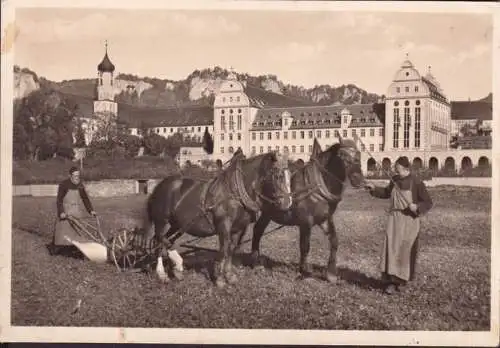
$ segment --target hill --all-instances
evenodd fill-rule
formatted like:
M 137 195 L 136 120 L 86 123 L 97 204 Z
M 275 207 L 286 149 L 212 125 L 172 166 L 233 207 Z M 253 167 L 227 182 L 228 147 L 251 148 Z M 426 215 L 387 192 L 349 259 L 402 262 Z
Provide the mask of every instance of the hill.
M 120 74 L 116 76 L 115 85 L 116 101 L 141 107 L 166 107 L 181 104 L 207 104 L 212 102 L 214 94 L 217 93 L 222 83 L 228 74 L 228 70 L 218 67 L 194 71 L 184 79 L 179 81 L 149 77 L 141 77 L 130 74 Z M 324 85 L 315 86 L 311 88 L 283 83 L 277 76 L 272 74 L 253 76 L 246 73 L 237 73 L 238 79 L 249 85 L 274 93 L 301 99 L 321 105 L 342 104 L 346 105 L 377 102 L 384 97 L 368 92 L 352 84 L 338 86 Z M 14 70 L 16 78 L 16 98 L 20 98 L 41 87 L 52 88 L 66 94 L 92 99 L 95 97 L 96 78 L 67 80 L 56 82 L 40 77 L 34 72 L 27 68 L 20 68 L 16 66 Z

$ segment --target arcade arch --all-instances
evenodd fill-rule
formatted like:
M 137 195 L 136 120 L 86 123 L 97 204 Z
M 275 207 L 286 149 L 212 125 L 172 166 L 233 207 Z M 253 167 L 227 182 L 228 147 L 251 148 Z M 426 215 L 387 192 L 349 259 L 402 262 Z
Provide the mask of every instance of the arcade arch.
M 467 156 L 466 156 L 462 158 L 461 165 L 461 170 L 466 170 L 472 168 L 473 166 L 471 158 Z
M 382 164 L 382 168 L 387 171 L 388 170 L 390 170 L 391 166 L 391 159 L 386 157 L 384 159 L 383 157 Z
M 448 157 L 445 159 L 444 168 L 444 169 L 449 170 L 455 170 L 455 159 L 452 157 Z
M 369 158 L 367 162 L 367 170 L 370 171 L 375 171 L 377 168 L 377 164 L 375 159 L 373 158 Z
M 437 158 L 435 157 L 431 157 L 429 160 L 429 169 L 433 171 L 438 171 L 439 169 L 439 162 Z
M 478 161 L 478 167 L 488 167 L 490 165 L 488 157 L 484 156 L 481 156 Z
M 423 162 L 421 158 L 419 157 L 415 157 L 413 160 L 413 161 L 412 165 L 414 169 L 421 169 L 423 166 Z

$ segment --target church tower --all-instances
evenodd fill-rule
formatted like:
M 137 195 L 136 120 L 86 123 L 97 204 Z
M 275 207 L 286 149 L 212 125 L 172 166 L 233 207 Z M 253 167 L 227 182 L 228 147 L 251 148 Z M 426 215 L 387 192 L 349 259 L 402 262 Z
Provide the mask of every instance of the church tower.
M 98 76 L 96 90 L 96 99 L 94 102 L 94 114 L 99 113 L 110 113 L 116 117 L 118 112 L 117 108 L 118 106 L 115 101 L 114 78 L 115 67 L 108 57 L 108 45 L 106 41 L 105 48 L 105 54 L 103 59 L 97 67 L 98 72 Z
M 385 151 L 417 151 L 439 149 L 444 149 L 448 148 L 451 120 L 451 111 L 449 102 L 436 79 L 430 72 L 425 76 L 421 76 L 411 61 L 407 57 L 396 73 L 389 87 L 386 99 L 385 140 Z

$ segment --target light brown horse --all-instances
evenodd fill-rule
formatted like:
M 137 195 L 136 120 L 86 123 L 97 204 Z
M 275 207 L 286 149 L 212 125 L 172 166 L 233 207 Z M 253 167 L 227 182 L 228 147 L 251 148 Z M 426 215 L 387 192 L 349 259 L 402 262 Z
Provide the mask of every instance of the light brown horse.
M 220 287 L 237 281 L 232 269 L 234 250 L 249 224 L 256 221 L 257 213 L 261 211 L 264 202 L 278 211 L 288 209 L 292 203 L 289 176 L 287 159 L 281 160 L 276 153 L 272 152 L 246 159 L 242 154 L 233 157 L 227 169 L 222 169 L 217 176 L 207 182 L 196 179 L 183 177 L 178 174 L 167 177 L 156 186 L 147 201 L 147 213 L 146 230 L 150 230 L 148 225 L 154 224 L 154 232 L 157 244 L 164 246 L 157 250 L 157 274 L 161 280 L 166 281 L 169 277 L 164 273 L 162 256 L 163 247 L 175 249 L 173 245 L 178 238 L 185 233 L 197 237 L 219 236 L 219 251 L 218 264 L 215 270 L 216 285 Z M 167 223 L 171 226 L 166 232 Z

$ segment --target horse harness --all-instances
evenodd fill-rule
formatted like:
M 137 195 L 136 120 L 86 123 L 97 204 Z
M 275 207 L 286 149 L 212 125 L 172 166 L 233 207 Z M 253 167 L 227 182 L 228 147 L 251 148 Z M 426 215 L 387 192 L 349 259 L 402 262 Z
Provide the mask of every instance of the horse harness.
M 199 212 L 191 222 L 186 226 L 178 231 L 174 236 L 180 236 L 187 230 L 203 216 L 208 221 L 213 232 L 217 231 L 211 218 L 210 213 L 217 207 L 224 202 L 232 199 L 240 202 L 243 207 L 255 214 L 261 210 L 256 200 L 252 199 L 244 185 L 243 176 L 243 171 L 241 167 L 241 161 L 235 160 L 227 169 L 234 168 L 234 174 L 229 176 L 227 171 L 222 171 L 215 177 L 203 183 L 196 183 L 185 192 L 176 204 L 174 208 L 174 214 L 180 204 L 191 191 L 202 185 L 199 204 L 197 206 Z M 212 187 L 218 183 L 229 188 L 230 194 L 212 204 L 207 207 L 207 200 Z M 259 197 L 271 202 L 273 201 L 268 198 L 253 187 L 255 192 Z

